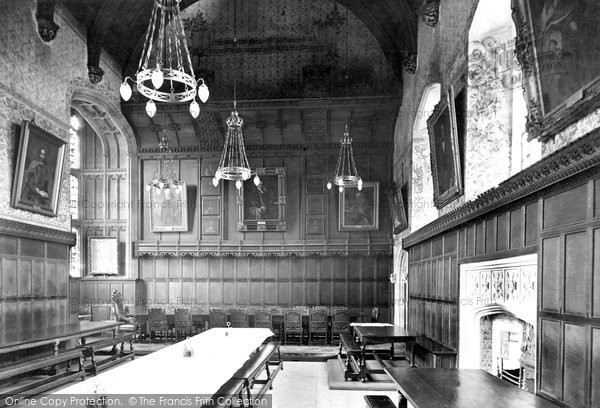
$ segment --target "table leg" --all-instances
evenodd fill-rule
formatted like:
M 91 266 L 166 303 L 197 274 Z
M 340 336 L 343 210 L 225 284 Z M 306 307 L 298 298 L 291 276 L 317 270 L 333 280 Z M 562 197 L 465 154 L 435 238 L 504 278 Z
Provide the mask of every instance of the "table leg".
M 398 408 L 407 408 L 407 400 L 403 394 L 399 391 L 398 390 L 399 394 L 399 401 Z
M 390 350 L 390 358 L 388 359 L 393 360 L 394 354 L 394 343 L 392 340 Z
M 408 343 L 410 343 L 411 355 L 411 367 L 416 367 L 414 355 L 414 346 L 415 342 L 413 341 L 412 341 Z
M 361 346 L 361 355 L 359 363 L 360 371 L 361 382 L 366 382 L 366 342 L 363 342 Z

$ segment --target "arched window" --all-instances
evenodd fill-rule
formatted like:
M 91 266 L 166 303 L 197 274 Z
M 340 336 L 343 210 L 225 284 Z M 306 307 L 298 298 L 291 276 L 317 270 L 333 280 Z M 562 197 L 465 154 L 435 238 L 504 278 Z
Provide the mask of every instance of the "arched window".
M 410 221 L 411 231 L 415 231 L 438 217 L 438 212 L 433 201 L 433 183 L 431 167 L 429 138 L 427 126 L 427 120 L 431 115 L 436 104 L 440 101 L 441 87 L 439 83 L 428 85 L 424 91 L 415 120 L 413 129 L 412 168 L 412 186 L 410 207 Z
M 521 84 L 521 69 L 517 61 L 515 49 L 516 32 L 511 12 L 511 0 L 480 0 L 469 31 L 469 41 L 467 129 L 465 167 L 465 199 L 471 200 L 541 158 L 541 147 L 537 141 L 528 142 L 525 127 L 526 104 Z
M 81 169 L 80 144 L 80 130 L 83 124 L 80 116 L 73 110 L 71 118 L 70 136 L 69 141 L 70 177 L 70 209 L 72 224 L 72 232 L 76 234 L 76 244 L 71 248 L 70 277 L 81 277 L 81 257 L 79 213 L 80 209 L 79 189 Z

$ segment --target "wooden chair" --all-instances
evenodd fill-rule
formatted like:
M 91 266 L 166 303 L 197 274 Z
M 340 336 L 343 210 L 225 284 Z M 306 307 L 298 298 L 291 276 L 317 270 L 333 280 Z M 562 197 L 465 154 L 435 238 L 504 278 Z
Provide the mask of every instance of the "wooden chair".
M 296 311 L 289 311 L 284 314 L 284 328 L 285 344 L 302 344 L 303 337 L 302 318 L 300 313 Z
M 348 311 L 344 310 L 338 310 L 333 313 L 332 321 L 331 340 L 332 344 L 336 344 L 333 342 L 337 342 L 341 333 L 349 333 L 349 315 Z
M 312 310 L 309 315 L 309 332 L 308 337 L 309 344 L 327 344 L 327 316 L 323 311 L 319 310 Z
M 240 310 L 232 310 L 230 315 L 231 327 L 235 327 L 246 328 L 249 326 L 248 323 L 248 315 L 246 311 Z
M 179 308 L 175 308 L 175 318 L 174 329 L 177 339 L 179 339 L 182 332 L 183 333 L 190 336 L 193 335 L 194 328 L 193 324 L 192 315 L 189 309 Z
M 227 325 L 226 312 L 222 310 L 218 310 L 214 309 L 216 310 L 211 310 L 209 313 L 209 327 L 210 329 L 218 327 L 227 327 Z
M 255 314 L 254 323 L 254 327 L 259 328 L 267 328 L 272 330 L 272 316 L 270 312 L 271 311 L 257 311 Z
M 161 336 L 163 340 L 168 336 L 169 328 L 166 318 L 165 314 L 165 310 L 161 308 L 150 308 L 148 312 L 149 330 L 151 339 L 156 337 L 157 332 L 161 333 Z
M 92 314 L 91 320 L 94 321 L 106 321 L 111 320 L 110 318 L 111 310 L 111 306 L 109 305 L 92 305 L 91 308 L 91 316 Z
M 135 338 L 137 339 L 138 330 L 137 321 L 136 317 L 130 314 L 126 313 L 123 303 L 123 298 L 121 294 L 118 290 L 113 290 L 111 297 L 111 304 L 112 312 L 114 317 L 117 322 L 125 322 L 118 329 L 120 332 L 133 333 Z

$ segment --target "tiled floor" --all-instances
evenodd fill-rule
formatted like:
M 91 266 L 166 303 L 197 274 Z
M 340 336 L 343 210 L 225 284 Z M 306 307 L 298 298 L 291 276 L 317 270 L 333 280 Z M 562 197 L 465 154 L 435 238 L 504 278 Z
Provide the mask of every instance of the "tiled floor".
M 273 388 L 271 392 L 273 400 L 273 408 L 362 408 L 366 406 L 364 395 L 370 394 L 375 395 L 388 395 L 397 406 L 398 400 L 398 392 L 329 390 L 328 385 L 326 362 L 305 362 L 285 361 L 284 370 L 279 372 L 274 381 Z

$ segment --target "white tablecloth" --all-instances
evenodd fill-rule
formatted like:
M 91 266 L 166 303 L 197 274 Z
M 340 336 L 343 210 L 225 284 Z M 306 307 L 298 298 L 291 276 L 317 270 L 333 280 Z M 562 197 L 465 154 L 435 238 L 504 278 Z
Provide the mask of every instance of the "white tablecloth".
M 356 326 L 367 326 L 376 327 L 393 326 L 393 324 L 387 323 L 375 323 L 377 322 L 369 323 L 354 322 L 349 325 L 353 327 Z
M 105 395 L 122 394 L 214 394 L 248 359 L 250 354 L 267 338 L 274 335 L 269 329 L 255 328 L 214 328 L 183 341 L 167 347 L 146 356 L 136 358 L 132 361 L 60 390 L 59 394 L 88 394 L 96 392 Z M 184 346 L 194 351 L 192 357 L 183 357 Z

